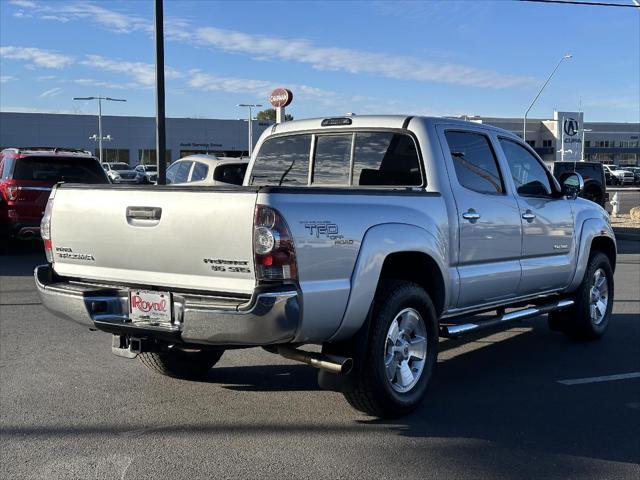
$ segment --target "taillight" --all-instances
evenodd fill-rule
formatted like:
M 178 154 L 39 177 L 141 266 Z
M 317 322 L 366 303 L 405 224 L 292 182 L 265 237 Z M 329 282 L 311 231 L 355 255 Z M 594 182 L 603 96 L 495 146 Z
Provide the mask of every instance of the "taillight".
M 49 263 L 53 263 L 54 261 L 52 245 L 51 238 L 51 215 L 53 206 L 53 202 L 55 194 L 55 186 L 48 200 L 46 206 L 41 222 L 40 226 L 40 230 L 41 236 L 43 240 L 46 257 Z
M 253 241 L 254 239 L 254 251 L 256 275 L 259 281 L 282 280 L 297 280 L 297 268 L 294 245 L 289 228 L 283 218 L 275 209 L 262 205 L 257 205 L 255 215 Z
M 5 183 L 5 184 L 0 186 L 0 191 L 7 202 L 8 201 L 15 201 L 18 197 L 18 185 L 15 184 L 10 180 Z

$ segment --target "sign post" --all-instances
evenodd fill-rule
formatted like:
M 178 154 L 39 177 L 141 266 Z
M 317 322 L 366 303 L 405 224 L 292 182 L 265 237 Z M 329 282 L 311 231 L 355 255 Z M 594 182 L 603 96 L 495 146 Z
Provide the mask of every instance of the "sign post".
M 269 101 L 276 111 L 276 123 L 281 123 L 285 121 L 285 107 L 291 104 L 293 100 L 293 94 L 290 89 L 280 88 L 275 88 L 271 93 L 269 97 Z
M 583 112 L 554 112 L 554 119 L 556 122 L 556 137 L 559 141 L 560 145 L 556 150 L 555 161 L 578 161 L 582 160 L 583 144 Z

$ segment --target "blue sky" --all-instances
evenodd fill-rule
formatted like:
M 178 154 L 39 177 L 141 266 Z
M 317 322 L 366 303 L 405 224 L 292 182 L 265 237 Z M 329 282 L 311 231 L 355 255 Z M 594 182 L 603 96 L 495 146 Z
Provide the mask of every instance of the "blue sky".
M 577 110 L 581 104 L 587 121 L 640 121 L 640 9 L 527 3 L 509 0 L 496 1 L 294 2 L 230 2 L 165 0 L 167 116 L 180 117 L 237 118 L 246 115 L 235 104 L 252 102 L 266 104 L 269 91 L 277 85 L 292 88 L 295 98 L 288 111 L 298 118 L 347 113 L 396 113 L 440 115 L 520 116 L 562 54 L 571 53 L 574 57 L 563 64 L 529 116 L 551 118 L 553 110 Z M 72 101 L 73 96 L 105 95 L 128 99 L 127 103 L 109 103 L 104 109 L 106 114 L 131 115 L 154 115 L 153 1 L 149 0 L 100 2 L 17 0 L 0 0 L 0 110 L 5 111 L 36 111 L 70 113 L 96 113 L 94 103 Z

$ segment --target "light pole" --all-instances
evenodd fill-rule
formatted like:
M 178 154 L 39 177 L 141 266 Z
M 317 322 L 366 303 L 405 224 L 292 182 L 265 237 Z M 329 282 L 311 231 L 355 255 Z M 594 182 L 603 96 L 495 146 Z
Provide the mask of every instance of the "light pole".
M 244 107 L 248 108 L 248 154 L 250 158 L 252 154 L 253 144 L 252 120 L 252 107 L 262 107 L 262 104 L 238 104 L 237 107 Z
M 590 132 L 594 130 L 590 129 L 584 129 L 583 127 L 582 132 L 582 141 L 581 148 L 582 146 L 581 156 L 581 160 L 584 161 L 585 161 L 585 132 Z
M 98 100 L 99 106 L 99 115 L 98 124 L 99 130 L 98 134 L 99 152 L 99 159 L 101 164 L 103 161 L 103 153 L 102 142 L 105 138 L 103 137 L 102 130 L 102 126 L 101 101 L 104 100 L 109 101 L 126 102 L 126 99 L 118 99 L 109 97 L 95 96 L 90 97 L 74 97 L 73 100 Z M 110 136 L 108 140 L 112 140 Z
M 559 61 L 545 82 L 542 86 L 537 94 L 525 112 L 523 120 L 523 140 L 526 144 L 526 122 L 527 116 L 529 112 L 541 94 L 544 89 L 547 85 L 556 72 L 560 65 L 563 61 L 572 58 L 572 55 L 566 53 Z

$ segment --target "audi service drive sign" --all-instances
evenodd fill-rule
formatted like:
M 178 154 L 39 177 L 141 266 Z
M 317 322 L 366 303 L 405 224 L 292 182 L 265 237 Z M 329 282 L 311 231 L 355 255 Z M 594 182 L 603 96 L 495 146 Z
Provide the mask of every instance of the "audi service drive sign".
M 293 98 L 293 94 L 290 90 L 283 88 L 275 88 L 271 93 L 269 97 L 269 101 L 273 107 L 278 108 L 285 107 L 291 104 Z
M 556 135 L 558 148 L 556 149 L 555 156 L 556 161 L 564 160 L 565 161 L 578 161 L 582 160 L 582 146 L 583 116 L 583 112 L 554 112 L 554 120 L 556 120 Z M 564 148 L 564 156 L 562 151 Z

